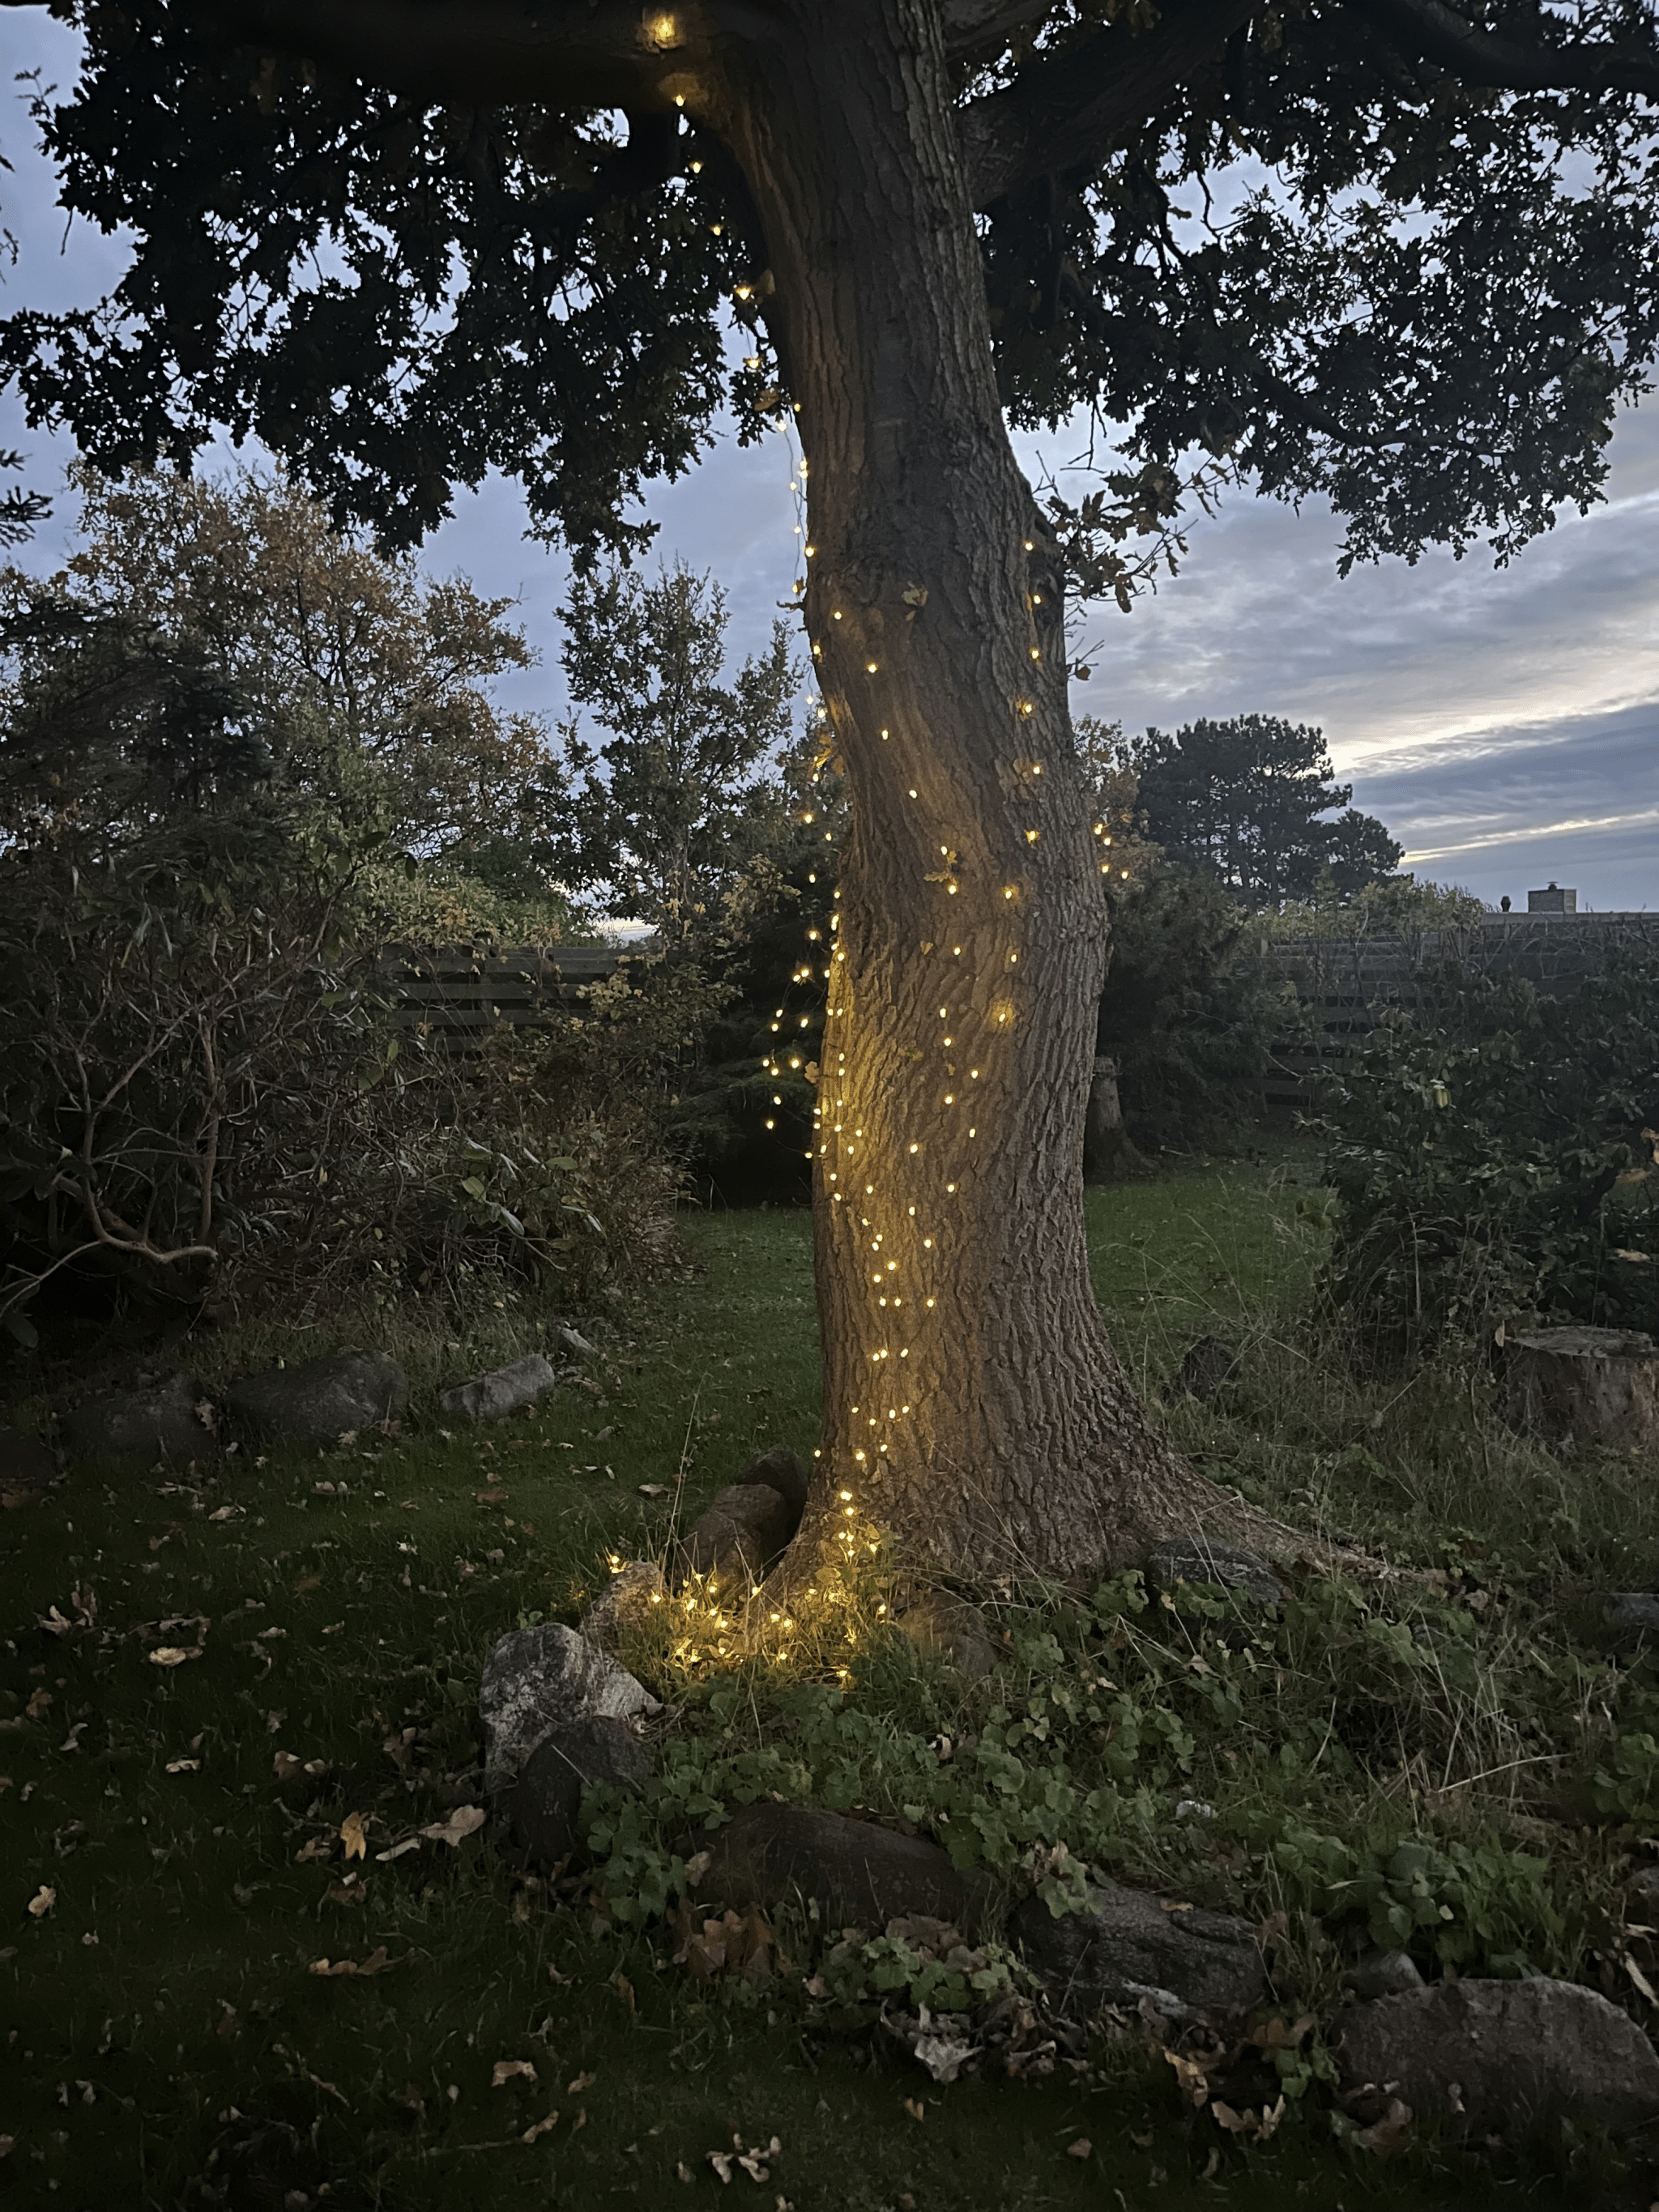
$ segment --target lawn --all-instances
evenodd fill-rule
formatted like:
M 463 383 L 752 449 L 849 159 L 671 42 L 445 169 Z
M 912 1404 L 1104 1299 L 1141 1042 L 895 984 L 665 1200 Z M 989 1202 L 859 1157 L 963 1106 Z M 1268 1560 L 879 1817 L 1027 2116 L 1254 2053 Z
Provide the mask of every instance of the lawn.
M 1182 2106 L 1170 2070 L 1132 2044 L 1097 2042 L 1043 2078 L 933 2083 L 864 2006 L 809 2002 L 811 1930 L 779 1931 L 790 1959 L 769 1983 L 692 1981 L 665 1932 L 513 1873 L 483 1832 L 443 1836 L 476 1750 L 471 1720 L 483 1654 L 525 1617 L 573 1620 L 615 1553 L 653 1552 L 761 1446 L 780 1441 L 810 1457 L 818 1400 L 808 1218 L 765 1211 L 689 1218 L 684 1275 L 639 1291 L 599 1323 L 592 1383 L 488 1431 L 444 1434 L 432 1410 L 431 1378 L 537 1340 L 534 1316 L 499 1316 L 422 1374 L 404 1434 L 185 1477 L 80 1471 L 36 1506 L 6 1516 L 1 1704 L 0 2179 L 13 2205 L 437 2208 L 465 2191 L 499 2207 L 733 2200 L 801 2212 L 1066 2206 L 1476 2202 L 1486 2184 L 1425 2154 L 1393 2165 L 1342 2151 L 1316 2119 L 1252 2147 Z M 1228 1412 L 1172 1408 L 1178 1434 L 1220 1477 L 1303 1519 L 1460 1563 L 1423 1601 L 1432 1631 L 1455 1602 L 1465 1642 L 1506 1626 L 1468 1710 L 1500 1679 L 1534 1709 L 1543 1748 L 1594 1662 L 1537 1626 L 1565 1578 L 1652 1562 L 1654 1516 L 1635 1470 L 1577 1471 L 1492 1452 L 1448 1383 L 1398 1395 L 1320 1377 L 1300 1315 L 1322 1232 L 1306 1159 L 1288 1152 L 1090 1196 L 1091 1260 L 1126 1359 L 1151 1389 L 1206 1330 L 1240 1346 L 1244 1377 Z M 1333 1832 L 1416 1803 L 1384 1786 L 1395 1753 L 1349 1749 L 1343 1774 L 1293 1772 L 1282 1756 L 1323 1719 L 1328 1653 L 1311 1607 L 1291 1620 L 1302 1674 L 1224 1730 L 1205 1705 L 1184 1767 L 1145 1765 L 1102 1846 L 1129 1872 L 1259 1912 L 1303 1896 L 1259 1839 L 1285 1808 Z M 1086 1618 L 1042 1596 L 1009 1609 L 1009 1680 L 978 1694 L 892 1659 L 844 1700 L 902 1760 L 941 1717 L 1033 1711 L 1042 1636 L 1099 1640 L 1117 1599 Z M 1148 1632 L 1116 1670 L 1146 1715 L 1192 1687 Z M 1549 1814 L 1463 1792 L 1458 1819 L 1498 1850 Z M 1160 1809 L 1177 1786 L 1226 1801 L 1215 1844 L 1188 1844 Z M 1444 1738 L 1468 1718 L 1411 1676 L 1403 1706 Z M 1624 1844 L 1584 1843 L 1583 1894 L 1613 1894 Z M 708 1679 L 680 1685 L 697 1741 L 718 1737 Z M 1589 1937 L 1567 1930 L 1544 1964 L 1586 1966 Z M 1468 1523 L 1504 1519 L 1474 1567 Z M 1463 1788 L 1458 1735 L 1434 1789 Z M 709 2153 L 763 2154 L 722 2181 Z M 760 1686 L 755 1746 L 775 1742 Z M 331 1347 L 313 1332 L 289 1356 Z

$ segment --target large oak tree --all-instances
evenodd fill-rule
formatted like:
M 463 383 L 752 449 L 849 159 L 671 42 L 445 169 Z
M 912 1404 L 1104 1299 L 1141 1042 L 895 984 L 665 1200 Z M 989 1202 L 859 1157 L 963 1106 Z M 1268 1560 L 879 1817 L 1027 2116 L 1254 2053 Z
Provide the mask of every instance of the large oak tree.
M 1601 484 L 1614 406 L 1643 388 L 1658 320 L 1654 125 L 1659 47 L 1650 0 L 1481 0 L 1469 15 L 1428 0 L 59 0 L 88 40 L 83 81 L 42 118 L 70 207 L 137 237 L 132 270 L 98 311 L 11 318 L 3 355 L 36 415 L 63 417 L 101 467 L 191 453 L 217 423 L 264 438 L 349 520 L 410 543 L 492 465 L 520 478 L 537 522 L 584 558 L 640 542 L 627 502 L 644 477 L 686 465 L 726 405 L 750 434 L 793 406 L 810 475 L 805 626 L 853 797 L 818 1085 L 816 1206 L 825 1383 L 820 1514 L 842 1489 L 922 1554 L 957 1571 L 1068 1570 L 1230 1515 L 1139 1410 L 1103 1335 L 1085 1267 L 1079 1146 L 1104 954 L 1101 866 L 1067 720 L 1066 556 L 1113 582 L 1115 519 L 1168 517 L 1183 455 L 1207 451 L 1274 495 L 1327 495 L 1346 522 L 1346 560 L 1487 540 L 1502 559 Z M 1007 426 L 1060 422 L 1082 405 L 1126 428 L 1127 452 L 1096 537 L 1034 497 L 1012 458 Z M 729 360 L 723 337 L 732 314 L 753 333 Z

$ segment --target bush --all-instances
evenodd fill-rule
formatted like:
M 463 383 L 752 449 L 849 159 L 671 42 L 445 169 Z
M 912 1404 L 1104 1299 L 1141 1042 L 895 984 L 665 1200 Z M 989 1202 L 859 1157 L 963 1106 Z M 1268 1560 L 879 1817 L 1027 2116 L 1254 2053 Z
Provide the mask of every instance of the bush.
M 1293 994 L 1275 982 L 1267 968 L 1265 929 L 1211 878 L 1153 857 L 1111 895 L 1112 952 L 1097 1024 L 1097 1051 L 1115 1057 L 1126 1129 L 1141 1148 L 1227 1151 L 1237 1147 L 1241 1129 L 1261 1121 L 1261 1082 L 1278 1054 L 1300 1034 L 1301 1018 Z
M 1352 1069 L 1331 1083 L 1322 1105 L 1330 1142 L 1326 1171 L 1336 1191 L 1335 1236 L 1323 1281 L 1331 1296 L 1395 1354 L 1518 1314 L 1644 1328 L 1659 1328 L 1659 1223 L 1654 1219 L 1659 1140 L 1659 961 L 1629 957 L 1565 997 L 1547 997 L 1522 980 L 1476 977 L 1449 965 L 1430 976 L 1416 1013 L 1386 1018 Z
M 285 747 L 257 697 L 196 640 L 173 644 L 143 626 L 53 599 L 25 605 L 9 636 L 28 648 L 0 732 L 0 1005 L 10 1047 L 0 1071 L 0 1321 L 27 1346 L 47 1311 L 120 1312 L 151 1322 L 204 1308 L 228 1319 L 275 1307 L 308 1316 L 413 1291 L 455 1303 L 475 1295 L 478 1277 L 550 1282 L 578 1305 L 619 1269 L 653 1265 L 667 1240 L 677 1182 L 660 1141 L 661 1102 L 653 1085 L 702 1014 L 622 980 L 596 1007 L 556 1012 L 547 1036 L 497 1036 L 465 1059 L 396 1021 L 383 984 L 367 883 L 390 837 L 376 812 L 325 805 L 277 773 Z M 342 770 L 375 775 L 343 746 Z

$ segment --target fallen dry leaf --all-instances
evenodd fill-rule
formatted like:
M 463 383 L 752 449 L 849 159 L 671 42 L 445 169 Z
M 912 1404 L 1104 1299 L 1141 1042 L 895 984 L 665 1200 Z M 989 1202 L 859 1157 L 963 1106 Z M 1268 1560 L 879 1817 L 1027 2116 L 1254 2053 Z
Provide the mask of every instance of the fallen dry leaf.
M 1066 2155 L 1082 2160 L 1089 2159 L 1092 2153 L 1092 2144 L 1088 2137 L 1079 2137 L 1066 2147 Z
M 149 1663 L 166 1668 L 173 1668 L 203 1656 L 203 1647 L 186 1648 L 162 1645 L 151 1650 L 147 1656 Z
M 386 1947 L 380 1946 L 361 1962 L 347 1960 L 331 1962 L 326 1958 L 310 1962 L 308 1973 L 322 1978 L 370 1977 L 387 1970 L 396 1963 L 389 1960 Z
M 367 1825 L 365 1816 L 357 1811 L 347 1814 L 340 1825 L 338 1832 L 344 1849 L 344 1856 L 347 1860 L 366 1857 L 367 1852 Z
M 57 1890 L 50 1886 L 43 1885 L 28 1902 L 27 1910 L 30 1915 L 37 1918 L 43 1917 L 52 1911 L 57 1902 Z
M 903 2100 L 903 2108 L 913 2119 L 920 2122 L 925 2119 L 926 2105 L 923 2101 L 908 2098 Z
M 711 2151 L 704 2155 L 722 2183 L 728 2185 L 732 2179 L 733 2159 L 732 2154 L 720 2151 Z
M 1413 2115 L 1412 2108 L 1399 2099 L 1391 2097 L 1388 2100 L 1383 2114 L 1376 2123 L 1358 2131 L 1352 2139 L 1358 2146 L 1376 2155 L 1386 2157 L 1402 2147 L 1410 2136 Z
M 692 2169 L 682 2160 L 678 2162 L 675 2169 L 677 2179 L 685 2184 L 694 2183 L 696 2177 Z
M 592 2073 L 582 2073 L 568 2084 L 566 2093 L 567 2096 L 574 2096 L 581 2094 L 594 2085 L 597 2076 Z
M 389 1863 L 412 1850 L 416 1850 L 422 1838 L 418 1835 L 407 1837 L 388 1849 L 375 1854 L 377 1863 Z
M 298 1578 L 293 1585 L 294 1594 L 305 1594 L 321 1587 L 323 1580 L 321 1574 L 311 1574 Z
M 520 2142 L 526 2144 L 533 2142 L 556 2126 L 560 2116 L 556 2109 L 550 2112 L 544 2118 L 533 2124 L 525 2130 L 520 2138 Z
M 495 2062 L 492 2072 L 491 2088 L 498 2088 L 516 2079 L 520 2079 L 534 2083 L 538 2079 L 534 2063 L 523 2059 L 508 2059 Z
M 202 1762 L 197 1758 L 179 1758 L 167 1763 L 165 1770 L 167 1774 L 198 1771 Z
M 295 1863 L 301 1863 L 331 1857 L 334 1847 L 335 1838 L 329 1837 L 311 1838 L 295 1855 Z
M 656 1483 L 645 1483 L 637 1486 L 638 1494 L 647 1498 L 656 1498 L 667 1494 L 667 1486 Z
M 484 1825 L 486 1815 L 482 1808 L 469 1805 L 457 1807 L 444 1823 L 429 1826 L 420 1832 L 426 1839 L 445 1842 L 455 1848 Z
M 33 1691 L 24 1709 L 28 1718 L 36 1719 L 42 1717 L 54 1703 L 53 1693 L 43 1686 Z
M 364 1902 L 368 1890 L 355 1870 L 333 1883 L 325 1893 L 325 1902 L 346 1905 L 356 1905 Z

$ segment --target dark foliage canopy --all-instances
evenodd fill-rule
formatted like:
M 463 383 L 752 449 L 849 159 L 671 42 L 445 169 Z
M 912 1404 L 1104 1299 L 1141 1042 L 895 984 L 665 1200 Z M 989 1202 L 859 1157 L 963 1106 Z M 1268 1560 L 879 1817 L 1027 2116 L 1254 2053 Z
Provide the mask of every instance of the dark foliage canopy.
M 689 466 L 727 410 L 748 439 L 789 404 L 789 368 L 769 338 L 756 214 L 721 138 L 673 106 L 675 76 L 747 48 L 746 83 L 763 83 L 766 42 L 789 37 L 792 6 L 703 0 L 672 17 L 599 0 L 459 6 L 442 0 L 53 0 L 88 39 L 82 81 L 36 112 L 70 210 L 137 240 L 134 265 L 108 301 L 82 313 L 18 313 L 0 325 L 0 372 L 21 384 L 32 419 L 64 421 L 100 467 L 191 454 L 220 423 L 282 453 L 345 521 L 410 544 L 493 466 L 522 481 L 536 525 L 586 557 L 641 541 L 629 501 L 645 479 Z M 1614 407 L 1644 390 L 1659 329 L 1654 130 L 1659 41 L 1651 0 L 1477 0 L 1462 14 L 1435 0 L 928 0 L 912 13 L 951 55 L 1002 393 L 1016 424 L 1055 424 L 1082 407 L 1127 428 L 1127 463 L 1158 499 L 1183 454 L 1203 448 L 1280 498 L 1327 494 L 1346 520 L 1346 560 L 1486 539 L 1502 560 L 1567 507 L 1597 497 Z
M 1170 734 L 1153 728 L 1123 749 L 1136 777 L 1146 836 L 1170 855 L 1224 885 L 1250 907 L 1267 908 L 1310 896 L 1324 881 L 1346 896 L 1389 875 L 1403 852 L 1381 822 L 1351 807 L 1352 787 L 1337 785 L 1321 730 L 1270 715 L 1255 714 L 1224 721 L 1200 720 Z M 1336 822 L 1322 818 L 1341 809 Z

